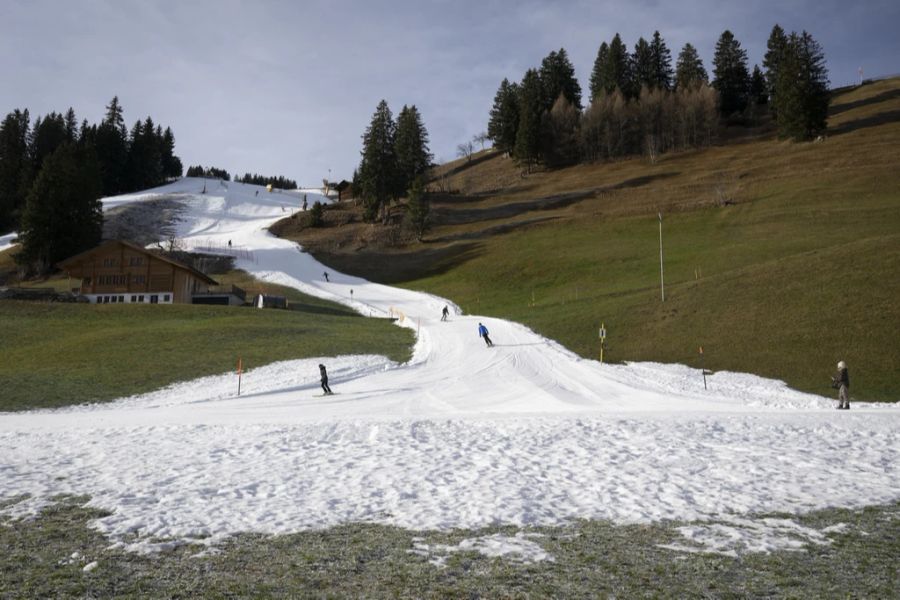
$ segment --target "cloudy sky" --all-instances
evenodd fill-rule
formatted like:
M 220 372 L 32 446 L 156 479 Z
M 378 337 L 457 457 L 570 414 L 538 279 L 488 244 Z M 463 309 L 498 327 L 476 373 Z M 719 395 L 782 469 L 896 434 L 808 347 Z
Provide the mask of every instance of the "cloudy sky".
M 211 165 L 236 173 L 253 172 L 291 177 L 303 185 L 317 185 L 323 177 L 349 178 L 359 160 L 360 138 L 379 100 L 385 98 L 396 116 L 403 104 L 415 104 L 422 114 L 438 162 L 454 158 L 456 145 L 484 130 L 494 95 L 502 78 L 518 80 L 552 50 L 566 48 L 585 93 L 599 44 L 619 32 L 629 48 L 658 29 L 675 57 L 687 41 L 697 47 L 709 72 L 716 39 L 729 28 L 748 52 L 750 65 L 761 62 L 769 32 L 777 21 L 786 31 L 807 29 L 824 47 L 832 84 L 853 83 L 861 66 L 866 77 L 900 72 L 900 3 L 896 0 L 740 0 L 629 0 L 476 0 L 361 1 L 329 0 L 0 0 L 0 114 L 27 107 L 33 116 L 74 107 L 79 120 L 99 121 L 110 99 L 118 94 L 128 125 L 149 115 L 176 133 L 176 152 L 186 165 Z

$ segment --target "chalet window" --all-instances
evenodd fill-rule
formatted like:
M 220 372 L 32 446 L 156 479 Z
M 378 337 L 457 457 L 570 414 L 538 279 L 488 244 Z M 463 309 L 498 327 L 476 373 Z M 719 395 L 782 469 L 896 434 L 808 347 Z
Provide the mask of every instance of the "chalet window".
M 143 257 L 130 257 L 129 264 L 131 266 L 141 266 L 143 263 Z
M 136 295 L 132 295 L 130 298 L 130 302 L 133 303 L 137 302 L 137 297 Z
M 114 267 L 118 265 L 118 261 L 114 258 L 104 258 L 103 261 L 103 266 L 106 267 Z
M 145 282 L 145 276 L 143 275 L 135 275 L 133 278 L 133 282 L 136 284 L 144 284 Z
M 158 303 L 158 295 L 151 295 L 150 298 L 150 302 L 151 304 L 155 304 Z
M 142 303 L 144 302 L 144 297 L 145 296 L 141 295 L 138 297 L 139 299 L 138 301 Z
M 125 301 L 125 297 L 124 295 L 120 295 L 119 297 L 118 295 L 118 300 L 120 303 L 124 303 Z
M 169 302 L 170 300 L 170 296 L 169 294 L 165 294 L 163 298 L 164 302 Z

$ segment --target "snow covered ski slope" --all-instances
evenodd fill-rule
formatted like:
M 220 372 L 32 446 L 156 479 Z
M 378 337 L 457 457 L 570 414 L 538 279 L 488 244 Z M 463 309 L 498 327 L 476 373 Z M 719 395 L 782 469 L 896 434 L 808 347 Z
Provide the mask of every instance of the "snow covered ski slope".
M 138 532 L 135 549 L 152 549 L 150 538 L 218 540 L 237 531 L 281 533 L 354 521 L 378 522 L 419 529 L 511 524 L 555 524 L 578 518 L 602 518 L 625 522 L 665 519 L 697 519 L 764 511 L 803 512 L 826 506 L 861 506 L 900 499 L 900 405 L 854 404 L 850 412 L 837 412 L 831 399 L 795 392 L 779 382 L 744 374 L 716 373 L 705 392 L 699 372 L 681 365 L 637 364 L 613 366 L 582 359 L 519 324 L 464 314 L 445 299 L 376 284 L 330 271 L 292 243 L 272 237 L 265 228 L 298 208 L 303 192 L 269 193 L 257 186 L 186 179 L 146 193 L 105 199 L 107 208 L 173 194 L 185 205 L 177 233 L 184 246 L 227 251 L 229 239 L 239 267 L 260 278 L 343 303 L 371 316 L 402 316 L 401 324 L 419 331 L 413 359 L 402 366 L 376 356 L 327 357 L 274 364 L 245 373 L 242 397 L 235 397 L 232 375 L 206 378 L 109 404 L 0 415 L 0 499 L 26 494 L 30 497 L 1 510 L 10 514 L 31 514 L 57 493 L 89 494 L 93 505 L 113 511 L 94 525 L 115 539 Z M 335 396 L 319 396 L 317 363 L 326 362 Z M 476 333 L 479 321 L 487 326 L 496 347 L 487 349 Z M 439 321 L 444 304 L 452 309 L 448 322 Z M 310 206 L 319 197 L 307 191 Z

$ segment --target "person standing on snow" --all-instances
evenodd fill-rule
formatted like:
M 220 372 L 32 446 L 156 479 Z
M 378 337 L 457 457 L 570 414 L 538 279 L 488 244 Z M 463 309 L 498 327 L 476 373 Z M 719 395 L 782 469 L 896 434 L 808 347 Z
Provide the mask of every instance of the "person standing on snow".
M 845 362 L 840 360 L 837 364 L 838 373 L 832 377 L 833 386 L 839 390 L 838 393 L 839 404 L 838 409 L 850 409 L 849 396 L 849 386 L 850 386 L 848 370 Z
M 325 278 L 326 282 L 329 282 L 329 276 L 327 272 L 328 271 L 324 272 L 323 271 L 324 280 Z
M 442 314 L 441 321 L 447 321 L 448 316 L 449 314 L 449 310 L 447 306 L 445 305 L 442 310 Z
M 321 385 L 325 395 L 332 395 L 333 393 L 330 388 L 328 384 L 328 377 L 327 373 L 326 368 L 323 364 L 319 364 L 320 373 L 321 379 Z
M 487 328 L 481 323 L 479 323 L 478 331 L 479 333 L 479 337 L 482 337 L 485 341 L 487 347 L 493 347 L 493 343 L 489 337 L 489 333 Z

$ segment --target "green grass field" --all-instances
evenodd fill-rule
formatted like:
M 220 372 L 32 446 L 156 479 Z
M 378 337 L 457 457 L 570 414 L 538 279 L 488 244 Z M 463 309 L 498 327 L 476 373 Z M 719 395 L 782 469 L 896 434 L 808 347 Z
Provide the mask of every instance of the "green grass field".
M 0 301 L 0 336 L 5 345 L 0 370 L 0 411 L 46 408 L 93 401 L 104 401 L 156 389 L 177 382 L 234 370 L 240 356 L 245 370 L 281 360 L 348 354 L 380 354 L 402 363 L 409 358 L 414 337 L 410 330 L 394 326 L 390 321 L 364 318 L 341 305 L 314 298 L 286 288 L 253 282 L 245 273 L 218 277 L 224 282 L 267 289 L 270 293 L 288 295 L 294 310 L 260 310 L 244 307 L 185 305 L 94 305 Z
M 848 361 L 852 382 L 851 395 L 859 400 L 900 401 L 900 167 L 900 78 L 864 86 L 835 96 L 826 140 L 800 144 L 775 139 L 772 133 L 731 134 L 732 142 L 700 151 L 663 155 L 654 165 L 641 158 L 537 173 L 522 177 L 512 160 L 486 151 L 469 163 L 458 162 L 442 166 L 434 183 L 459 192 L 434 199 L 435 226 L 422 243 L 378 252 L 343 239 L 339 251 L 313 237 L 348 235 L 349 226 L 286 234 L 304 244 L 322 261 L 351 273 L 451 298 L 469 313 L 493 315 L 521 322 L 586 357 L 599 356 L 598 327 L 605 322 L 608 332 L 606 357 L 612 360 L 677 362 L 699 367 L 701 345 L 707 369 L 749 372 L 786 381 L 791 387 L 828 396 L 836 361 Z M 662 212 L 666 300 L 661 301 L 658 212 Z

